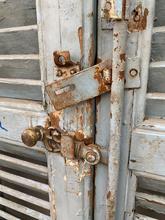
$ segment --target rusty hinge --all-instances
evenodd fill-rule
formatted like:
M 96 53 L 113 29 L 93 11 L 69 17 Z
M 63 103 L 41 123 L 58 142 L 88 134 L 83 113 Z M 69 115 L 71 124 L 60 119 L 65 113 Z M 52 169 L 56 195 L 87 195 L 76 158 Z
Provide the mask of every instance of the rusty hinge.
M 65 77 L 50 84 L 46 86 L 46 90 L 54 107 L 56 110 L 60 110 L 70 106 L 74 105 L 83 101 L 91 99 L 104 93 L 110 91 L 111 88 L 112 68 L 111 60 L 109 59 L 89 68 L 78 72 L 78 68 L 75 67 L 77 64 L 70 65 L 70 58 L 68 58 L 68 62 L 69 70 L 67 68 L 65 59 L 64 55 L 63 57 L 59 55 L 58 59 L 61 59 L 64 65 L 61 65 L 62 69 L 60 68 L 58 63 L 58 71 L 60 71 L 67 76 L 65 79 Z M 71 69 L 73 69 L 75 68 L 75 73 L 74 71 L 71 75 Z M 57 61 L 56 59 L 56 63 L 57 65 Z
M 33 147 L 39 141 L 43 141 L 45 148 L 49 151 L 56 153 L 60 152 L 62 156 L 67 159 L 73 159 L 71 160 L 78 159 L 78 160 L 82 159 L 87 163 L 91 165 L 95 165 L 99 163 L 101 158 L 100 148 L 98 145 L 92 144 L 86 144 L 82 137 L 81 141 L 77 137 L 76 133 L 72 132 L 69 133 L 56 128 L 52 127 L 43 128 L 42 126 L 37 126 L 35 127 L 29 128 L 25 130 L 22 134 L 22 140 L 24 144 L 30 147 Z

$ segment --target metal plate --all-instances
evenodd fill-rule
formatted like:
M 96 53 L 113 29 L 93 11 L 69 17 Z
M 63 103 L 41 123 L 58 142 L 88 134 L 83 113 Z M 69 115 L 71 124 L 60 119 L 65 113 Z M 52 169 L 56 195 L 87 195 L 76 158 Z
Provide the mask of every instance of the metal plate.
M 53 83 L 46 86 L 46 90 L 56 110 L 60 110 L 70 106 L 74 105 L 83 101 L 91 99 L 104 93 L 110 91 L 111 87 L 111 60 L 107 60 L 105 61 L 104 61 L 99 64 L 87 69 L 76 74 L 71 77 L 61 80 L 53 82 Z
M 126 67 L 126 72 L 125 70 L 126 75 L 125 77 L 126 81 L 125 84 L 125 88 L 140 88 L 140 83 L 141 85 L 140 78 L 140 59 L 139 57 L 136 57 L 132 58 L 127 58 Z

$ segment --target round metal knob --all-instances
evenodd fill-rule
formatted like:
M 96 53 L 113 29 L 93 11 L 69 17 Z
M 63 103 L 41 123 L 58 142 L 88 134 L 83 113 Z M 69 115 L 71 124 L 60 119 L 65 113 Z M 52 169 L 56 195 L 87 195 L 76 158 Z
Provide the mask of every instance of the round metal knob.
M 85 160 L 88 164 L 92 165 L 96 165 L 100 162 L 101 156 L 100 149 L 99 151 L 99 146 L 98 146 L 94 144 L 90 144 L 92 145 L 87 145 L 87 146 L 85 145 L 81 147 L 83 148 L 81 148 L 79 156 Z
M 38 126 L 37 126 L 33 128 L 29 128 L 25 130 L 24 130 L 21 136 L 23 143 L 29 147 L 33 147 L 38 141 L 42 140 L 42 127 Z
M 85 158 L 84 158 L 86 162 L 90 164 L 91 165 L 96 165 L 100 162 L 101 156 L 100 152 L 97 146 L 96 145 L 92 145 L 92 144 L 88 146 L 88 150 L 87 150 Z

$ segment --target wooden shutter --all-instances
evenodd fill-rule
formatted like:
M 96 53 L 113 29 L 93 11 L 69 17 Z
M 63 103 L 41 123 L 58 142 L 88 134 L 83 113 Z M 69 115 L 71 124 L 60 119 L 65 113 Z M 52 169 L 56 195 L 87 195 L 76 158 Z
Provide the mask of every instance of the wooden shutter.
M 35 122 L 40 124 L 44 120 L 45 116 L 43 105 L 44 100 L 43 89 L 43 83 L 42 52 L 39 10 L 39 1 L 31 0 L 1 0 L 0 3 L 0 121 L 1 125 L 0 132 L 0 219 L 45 219 L 50 219 L 50 214 L 49 191 L 47 161 L 45 151 L 41 148 L 37 147 L 33 149 L 28 149 L 21 144 L 20 136 L 23 130 Z

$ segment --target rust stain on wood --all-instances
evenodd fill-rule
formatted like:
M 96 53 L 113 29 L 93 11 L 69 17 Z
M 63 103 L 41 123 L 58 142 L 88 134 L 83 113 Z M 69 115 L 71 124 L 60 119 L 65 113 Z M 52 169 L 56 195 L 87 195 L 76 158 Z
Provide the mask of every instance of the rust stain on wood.
M 75 135 L 76 140 L 81 141 L 85 140 L 84 139 L 84 135 L 82 131 L 77 131 L 76 130 Z
M 121 54 L 120 55 L 120 59 L 122 63 L 124 61 L 125 63 L 126 57 L 125 53 Z
M 98 57 L 97 60 L 97 64 L 101 63 L 102 61 L 102 59 Z
M 83 28 L 81 27 L 78 28 L 78 32 L 79 42 L 80 46 L 81 58 L 83 57 Z
M 118 37 L 119 33 L 114 33 L 114 37 Z
M 109 191 L 107 194 L 107 198 L 108 204 L 109 210 L 108 208 L 109 212 L 108 214 L 109 218 L 107 219 L 114 219 L 115 209 L 115 196 L 113 196 L 113 194 Z
M 94 36 L 92 33 L 90 39 L 91 45 L 90 43 L 91 46 L 89 50 L 89 54 L 88 59 L 89 66 L 90 66 L 94 65 L 94 61 L 95 57 L 93 56 L 95 56 L 95 52 L 93 51 L 95 51 L 94 47 L 95 49 L 94 40 Z
M 49 113 L 50 121 L 51 126 L 56 128 L 60 128 L 60 118 L 61 112 L 55 111 L 57 112 L 53 112 Z
M 108 91 L 109 87 L 106 83 L 106 82 L 103 78 L 102 71 L 104 70 L 102 70 L 98 67 L 95 68 L 95 72 L 94 79 L 96 79 L 98 81 L 99 85 L 98 90 L 99 94 L 101 94 L 107 91 Z
M 124 71 L 120 71 L 119 74 L 119 79 L 122 80 L 123 80 L 125 76 L 125 72 Z
M 148 9 L 146 8 L 145 7 L 144 12 L 142 6 L 141 4 L 139 5 L 133 10 L 131 18 L 128 23 L 128 31 L 131 32 L 136 32 L 145 30 L 147 26 L 147 17 L 149 13 Z

